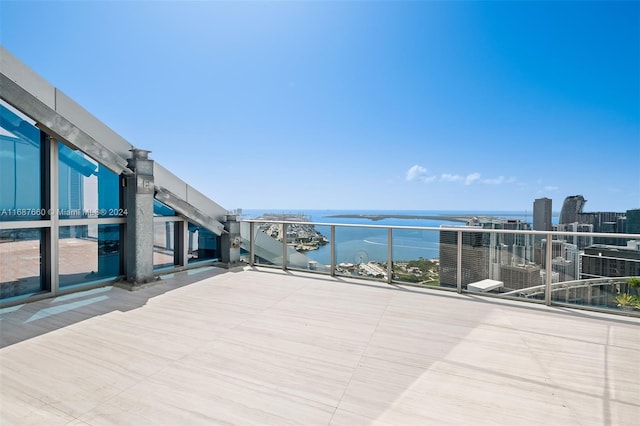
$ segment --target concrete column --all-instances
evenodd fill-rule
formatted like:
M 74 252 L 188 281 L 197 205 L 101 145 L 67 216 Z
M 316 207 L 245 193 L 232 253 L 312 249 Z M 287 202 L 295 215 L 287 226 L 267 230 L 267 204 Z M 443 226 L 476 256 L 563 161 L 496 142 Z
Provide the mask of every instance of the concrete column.
M 237 264 L 240 260 L 240 244 L 241 240 L 240 229 L 240 223 L 235 215 L 227 215 L 224 224 L 225 233 L 220 236 L 220 260 L 222 263 L 226 263 L 230 266 Z
M 127 213 L 125 244 L 125 273 L 127 282 L 123 287 L 133 290 L 154 280 L 153 269 L 153 210 L 154 190 L 153 161 L 148 158 L 149 151 L 140 149 L 131 149 L 132 157 L 127 160 L 129 169 L 133 170 L 134 174 L 125 176 L 125 202 Z

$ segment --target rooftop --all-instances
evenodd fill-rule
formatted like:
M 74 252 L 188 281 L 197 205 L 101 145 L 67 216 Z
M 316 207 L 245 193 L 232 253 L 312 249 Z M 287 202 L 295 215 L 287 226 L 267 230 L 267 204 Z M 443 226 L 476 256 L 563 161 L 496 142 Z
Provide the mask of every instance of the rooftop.
M 0 424 L 78 425 L 83 424 L 289 424 L 322 425 L 502 424 L 535 425 L 637 424 L 640 408 L 640 319 L 636 318 L 364 281 L 263 268 L 204 268 L 167 275 L 156 285 L 133 292 L 109 286 L 1 310 Z

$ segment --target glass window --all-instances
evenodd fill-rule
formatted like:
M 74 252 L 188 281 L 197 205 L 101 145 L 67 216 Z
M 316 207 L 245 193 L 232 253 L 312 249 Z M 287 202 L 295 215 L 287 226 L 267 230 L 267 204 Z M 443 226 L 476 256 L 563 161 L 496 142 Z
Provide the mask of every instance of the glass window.
M 0 102 L 0 221 L 33 220 L 42 218 L 41 181 L 41 153 L 40 132 L 28 118 L 3 102 Z
M 156 222 L 154 225 L 154 252 L 153 256 L 154 268 L 160 268 L 173 266 L 175 262 L 174 260 L 175 248 L 174 242 L 175 232 L 175 224 L 172 222 Z
M 174 216 L 176 215 L 174 210 L 156 199 L 154 199 L 154 216 L 158 217 L 161 216 Z
M 120 210 L 119 180 L 117 175 L 79 151 L 74 150 L 59 142 L 59 218 L 64 219 L 110 217 L 126 216 L 126 212 Z
M 120 273 L 120 224 L 102 224 L 96 225 L 62 226 L 59 231 L 59 286 L 64 287 L 79 284 L 84 284 L 116 278 Z
M 4 299 L 16 296 L 23 296 L 43 291 L 43 282 L 41 274 L 41 247 L 42 229 L 14 229 L 0 231 L 0 298 Z
M 188 228 L 189 230 L 188 263 L 207 260 L 215 260 L 218 256 L 218 240 L 216 235 L 206 229 L 194 224 L 189 223 Z

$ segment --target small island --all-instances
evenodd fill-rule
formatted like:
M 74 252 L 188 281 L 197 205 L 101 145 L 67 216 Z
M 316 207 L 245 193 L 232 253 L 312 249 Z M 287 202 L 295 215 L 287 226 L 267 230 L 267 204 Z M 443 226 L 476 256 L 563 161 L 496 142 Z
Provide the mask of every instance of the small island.
M 496 216 L 490 216 L 467 214 L 454 215 L 452 214 L 426 215 L 415 215 L 393 214 L 338 214 L 336 215 L 330 215 L 325 217 L 336 218 L 367 219 L 374 221 L 378 221 L 386 219 L 415 219 L 434 220 L 467 223 L 474 220 L 486 218 L 492 218 Z M 510 216 L 518 216 L 516 215 L 510 214 Z
M 473 215 L 414 215 L 392 214 L 339 214 L 335 215 L 327 216 L 333 218 L 345 218 L 368 219 L 372 221 L 377 221 L 387 219 L 414 219 L 437 220 L 443 220 L 455 222 L 461 222 L 465 223 L 474 217 Z

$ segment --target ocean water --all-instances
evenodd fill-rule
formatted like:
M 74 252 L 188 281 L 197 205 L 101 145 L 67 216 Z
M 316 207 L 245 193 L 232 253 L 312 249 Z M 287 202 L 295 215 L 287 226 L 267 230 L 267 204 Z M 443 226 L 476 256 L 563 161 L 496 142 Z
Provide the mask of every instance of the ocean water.
M 389 211 L 327 210 L 243 210 L 242 219 L 256 218 L 266 213 L 304 214 L 313 222 L 331 224 L 422 227 L 431 227 L 438 228 L 442 225 L 461 226 L 464 222 L 452 220 L 451 216 L 489 216 L 520 219 L 532 222 L 532 217 L 524 212 L 450 211 Z M 386 262 L 388 250 L 388 229 L 339 226 L 336 230 L 336 263 L 359 263 L 369 261 Z M 394 262 L 420 259 L 437 259 L 439 255 L 439 230 L 394 229 L 392 236 L 392 254 Z M 323 264 L 330 264 L 330 244 L 305 253 L 309 258 Z M 420 216 L 428 216 L 428 218 L 401 218 L 391 217 L 375 220 L 359 217 L 334 217 L 343 215 Z M 330 239 L 330 226 L 316 225 L 317 230 Z

